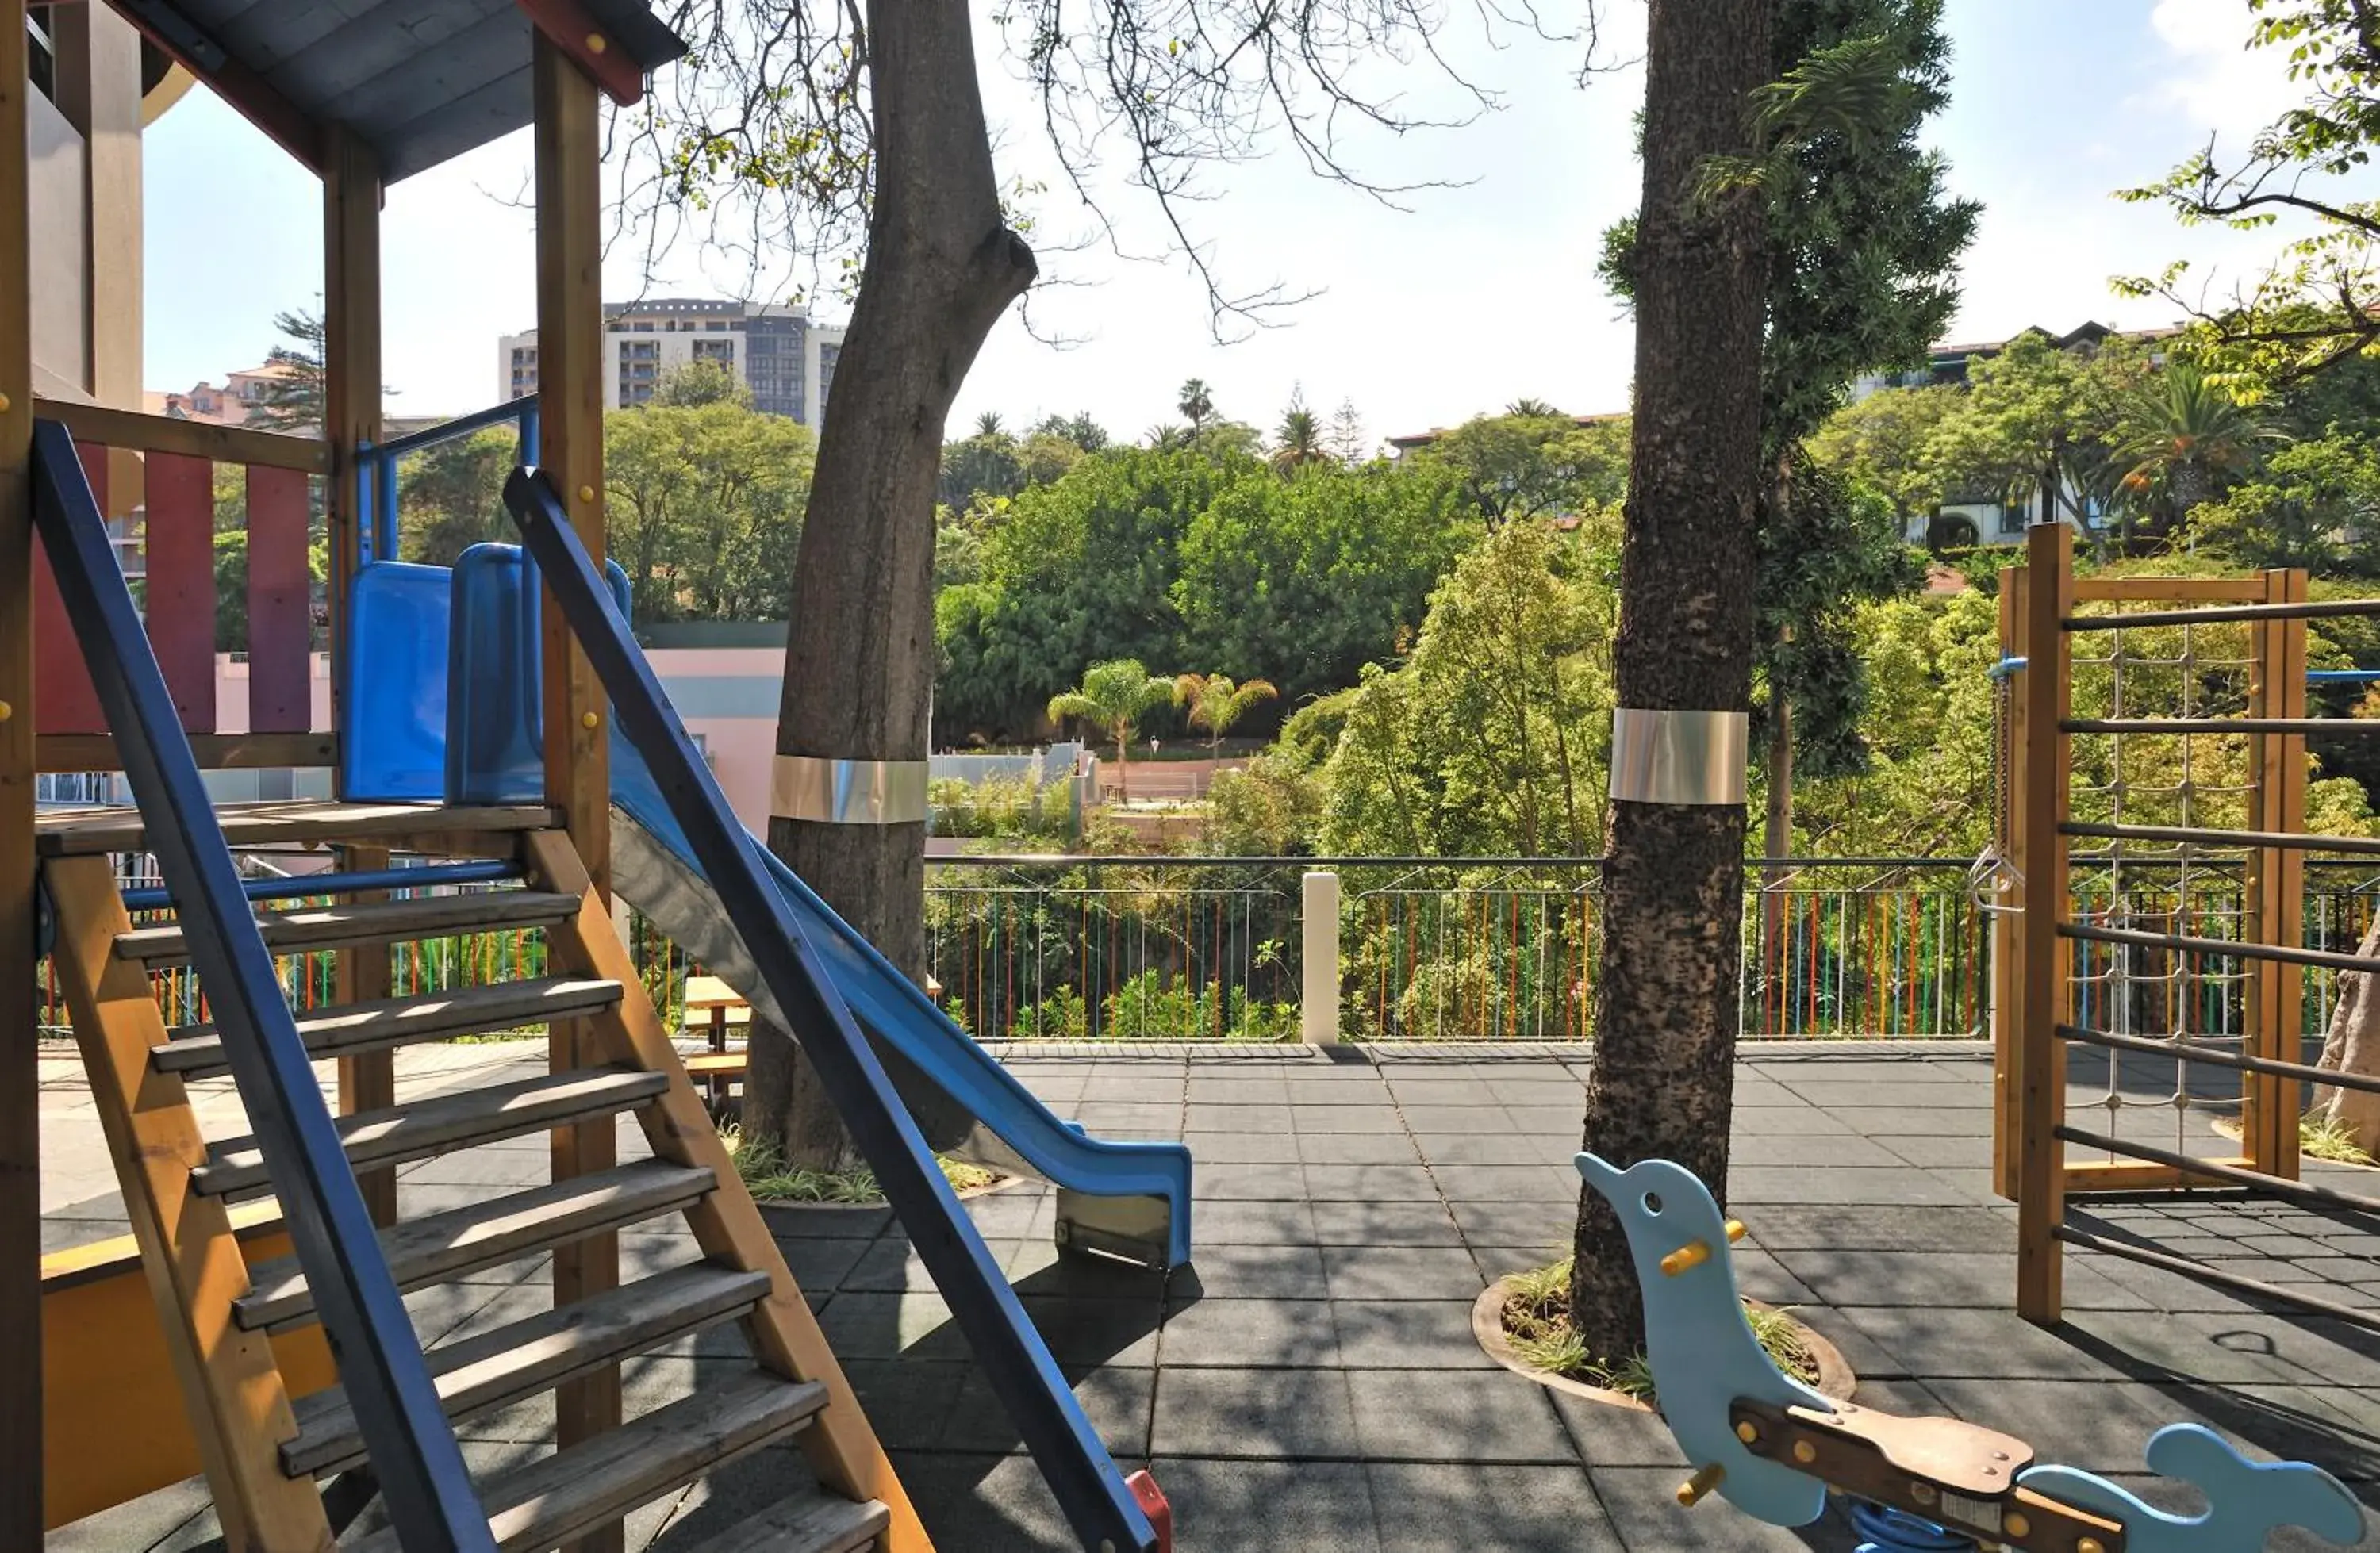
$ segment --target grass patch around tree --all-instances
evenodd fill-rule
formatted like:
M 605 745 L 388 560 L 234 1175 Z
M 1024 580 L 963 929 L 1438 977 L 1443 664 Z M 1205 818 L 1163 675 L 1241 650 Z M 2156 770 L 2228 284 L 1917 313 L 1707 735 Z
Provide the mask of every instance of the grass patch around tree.
M 1507 1341 L 1516 1356 L 1532 1367 L 1652 1404 L 1656 1401 L 1653 1374 L 1645 1355 L 1637 1353 L 1615 1363 L 1592 1353 L 1569 1321 L 1572 1259 L 1567 1257 L 1550 1266 L 1516 1274 L 1507 1280 L 1502 1322 Z M 1745 1316 L 1763 1348 L 1786 1374 L 1814 1387 L 1819 1382 L 1819 1366 L 1787 1312 L 1746 1305 Z
M 764 1139 L 747 1139 L 737 1127 L 722 1128 L 720 1135 L 744 1184 L 756 1201 L 872 1207 L 885 1200 L 874 1172 L 863 1167 L 845 1171 L 819 1171 L 788 1165 L 780 1147 Z M 989 1186 L 1002 1179 L 997 1172 L 980 1166 L 937 1155 L 941 1172 L 954 1190 L 963 1192 Z
M 2300 1144 L 2301 1157 L 2328 1162 L 2367 1167 L 2380 1166 L 2380 1159 L 2356 1144 L 2351 1131 L 2341 1123 L 2310 1114 L 2301 1117 Z M 2236 1117 L 2216 1118 L 2213 1125 L 2217 1134 L 2238 1139 L 2242 1134 L 2241 1124 Z

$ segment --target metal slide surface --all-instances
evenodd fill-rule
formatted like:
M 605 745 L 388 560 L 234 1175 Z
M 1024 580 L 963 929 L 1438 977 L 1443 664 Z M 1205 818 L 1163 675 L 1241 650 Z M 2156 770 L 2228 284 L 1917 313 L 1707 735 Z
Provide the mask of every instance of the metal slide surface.
M 913 1101 L 921 1127 L 954 1156 L 1051 1182 L 1060 1188 L 1059 1242 L 1171 1268 L 1190 1260 L 1191 1155 L 1182 1143 L 1098 1140 L 1057 1116 L 860 935 L 840 919 L 785 863 L 756 847 L 767 859 L 776 888 L 868 1033 L 949 1102 L 949 1110 L 917 1103 L 914 1084 L 901 1086 Z M 786 1025 L 648 770 L 625 738 L 613 740 L 613 883 L 616 892 L 753 1005 L 757 1016 L 782 1030 Z

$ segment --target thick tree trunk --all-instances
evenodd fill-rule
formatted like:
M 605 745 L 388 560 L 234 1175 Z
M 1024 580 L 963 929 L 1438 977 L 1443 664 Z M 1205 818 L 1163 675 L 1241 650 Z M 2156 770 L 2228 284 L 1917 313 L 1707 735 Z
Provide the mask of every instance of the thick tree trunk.
M 1636 309 L 1636 393 L 1615 667 L 1619 705 L 1638 710 L 1747 710 L 1755 637 L 1755 499 L 1760 481 L 1760 375 L 1766 282 L 1764 210 L 1749 194 L 1697 200 L 1696 175 L 1710 155 L 1751 153 L 1748 94 L 1768 78 L 1770 0 L 1651 0 Z M 1742 806 L 1681 806 L 1616 800 L 1610 805 L 1594 1064 L 1586 1102 L 1585 1146 L 1621 1166 L 1659 1156 L 1695 1171 L 1724 1198 L 1736 1030 L 1746 815 Z M 1621 1226 L 1601 1196 L 1584 1191 L 1575 1232 L 1572 1318 L 1590 1349 L 1609 1358 L 1644 1347 L 1641 1296 Z
M 947 412 L 990 328 L 1037 274 L 1030 247 L 1002 222 L 965 0 L 880 0 L 868 7 L 876 184 L 867 260 L 851 324 L 836 370 L 795 573 L 791 635 L 777 747 L 781 755 L 880 761 L 923 761 L 929 754 L 929 711 L 936 653 L 931 597 L 935 498 Z M 844 824 L 773 817 L 769 843 L 839 913 L 913 977 L 923 974 L 923 823 Z M 849 1157 L 834 1113 L 804 1098 L 812 1086 L 794 1046 L 754 1031 L 746 1126 L 782 1138 L 795 1158 Z
M 2338 978 L 2338 994 L 2319 1064 L 2325 1069 L 2367 1077 L 2380 1077 L 2380 988 L 2369 973 L 2342 972 Z M 2315 1089 L 2313 1115 L 2348 1130 L 2355 1145 L 2369 1153 L 2380 1152 L 2380 1094 L 2334 1087 Z M 2363 958 L 2380 957 L 2380 916 L 2376 918 L 2356 952 Z

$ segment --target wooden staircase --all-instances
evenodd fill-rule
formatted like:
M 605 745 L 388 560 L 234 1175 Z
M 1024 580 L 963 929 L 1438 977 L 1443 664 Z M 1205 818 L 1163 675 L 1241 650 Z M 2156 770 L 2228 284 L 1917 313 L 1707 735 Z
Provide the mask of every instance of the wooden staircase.
M 527 928 L 544 934 L 549 973 L 534 979 L 303 1011 L 298 1028 L 316 1059 L 361 1060 L 412 1043 L 537 1025 L 556 1026 L 557 1072 L 344 1115 L 339 1134 L 359 1181 L 406 1163 L 552 1129 L 558 1160 L 575 1157 L 562 1139 L 625 1113 L 638 1122 L 652 1155 L 382 1227 L 379 1247 L 398 1287 L 410 1292 L 547 1251 L 582 1250 L 581 1298 L 426 1353 L 440 1403 L 451 1420 L 616 1376 L 619 1362 L 727 1321 L 743 1323 L 753 1367 L 475 1483 L 496 1546 L 507 1550 L 611 1546 L 606 1528 L 734 1460 L 793 1437 L 811 1473 L 759 1516 L 690 1547 L 703 1553 L 844 1553 L 867 1547 L 908 1553 L 931 1546 L 733 1164 L 574 848 L 545 808 L 277 803 L 218 811 L 233 847 L 350 845 L 517 862 L 517 884 L 397 899 L 369 896 L 257 914 L 263 939 L 278 955 L 331 951 L 383 967 L 346 984 L 383 989 L 389 944 Z M 44 815 L 37 839 L 55 929 L 55 962 L 194 1426 L 228 1547 L 237 1553 L 314 1553 L 336 1546 L 389 1553 L 395 1532 L 366 1517 L 339 1543 L 317 1480 L 369 1464 L 357 1420 L 339 1387 L 292 1399 L 267 1339 L 317 1320 L 306 1276 L 294 1258 L 245 1268 L 226 1205 L 270 1190 L 254 1138 L 203 1138 L 184 1086 L 226 1069 L 224 1036 L 207 1025 L 166 1027 L 151 976 L 187 958 L 179 927 L 137 925 L 116 883 L 113 855 L 143 851 L 139 817 L 115 809 Z M 683 1214 L 700 1257 L 616 1287 L 615 1231 Z

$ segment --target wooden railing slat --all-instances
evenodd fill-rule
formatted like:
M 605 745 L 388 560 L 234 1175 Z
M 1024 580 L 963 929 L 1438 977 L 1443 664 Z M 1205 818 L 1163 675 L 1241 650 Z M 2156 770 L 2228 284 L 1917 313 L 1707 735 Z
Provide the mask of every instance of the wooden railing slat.
M 247 469 L 249 573 L 248 579 L 249 729 L 256 733 L 303 733 L 311 729 L 310 610 L 308 478 L 300 472 L 252 465 Z
M 216 588 L 214 576 L 212 467 L 207 460 L 177 454 L 152 453 L 147 461 L 146 626 L 184 730 L 193 734 L 215 732 Z

